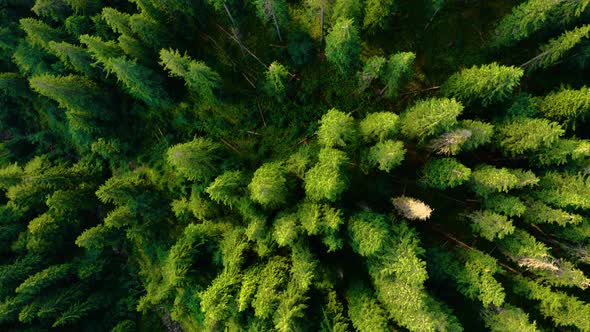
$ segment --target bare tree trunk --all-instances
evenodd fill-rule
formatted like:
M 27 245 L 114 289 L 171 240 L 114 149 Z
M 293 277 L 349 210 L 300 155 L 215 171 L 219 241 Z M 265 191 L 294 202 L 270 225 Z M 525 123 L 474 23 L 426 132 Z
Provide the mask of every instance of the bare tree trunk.
M 278 35 L 279 41 L 283 42 L 282 41 L 281 34 L 279 28 L 275 13 L 274 14 L 274 10 L 272 14 L 272 15 L 275 27 Z
M 234 19 L 229 10 L 226 4 L 226 2 L 224 2 L 223 5 L 226 12 L 229 18 L 232 23 L 233 26 L 236 26 Z

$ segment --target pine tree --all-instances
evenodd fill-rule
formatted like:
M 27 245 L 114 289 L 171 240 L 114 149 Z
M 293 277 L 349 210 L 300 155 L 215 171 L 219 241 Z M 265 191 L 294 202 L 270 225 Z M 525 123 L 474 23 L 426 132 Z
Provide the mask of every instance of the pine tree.
M 358 30 L 352 19 L 340 18 L 334 25 L 326 37 L 326 43 L 325 54 L 328 61 L 332 64 L 341 75 L 346 76 L 354 72 L 358 64 L 360 55 L 360 38 Z
M 559 121 L 568 125 L 575 125 L 576 122 L 586 118 L 587 114 L 590 109 L 590 100 L 588 96 L 589 88 L 584 87 L 579 90 L 563 89 L 560 91 L 551 93 L 539 100 L 538 108 L 541 114 L 552 120 Z
M 494 103 L 503 101 L 510 97 L 514 88 L 518 86 L 524 70 L 514 67 L 501 66 L 496 63 L 492 64 L 469 68 L 453 75 L 445 82 L 441 89 L 443 94 L 450 98 L 455 98 L 466 104 L 471 104 L 476 101 L 480 102 L 484 106 Z
M 178 170 L 183 176 L 192 181 L 199 180 L 206 181 L 216 174 L 216 158 L 215 154 L 220 151 L 221 146 L 206 138 L 197 138 L 192 141 L 176 145 L 170 148 L 167 155 L 168 162 Z
M 251 197 L 254 201 L 263 205 L 263 206 L 274 207 L 284 204 L 286 201 L 288 190 L 285 177 L 285 171 L 281 164 L 277 163 L 269 163 L 262 166 L 255 171 L 253 178 L 249 185 Z
M 584 25 L 586 26 L 579 27 L 573 30 L 566 32 L 557 38 L 551 40 L 546 44 L 541 46 L 539 54 L 521 66 L 525 67 L 530 70 L 534 70 L 538 68 L 546 68 L 553 65 L 564 57 L 567 53 L 584 39 L 587 38 L 590 31 L 590 25 Z
M 416 140 L 422 141 L 429 136 L 440 134 L 454 127 L 457 123 L 456 117 L 460 115 L 463 109 L 462 105 L 453 99 L 433 99 L 420 101 L 402 113 L 400 117 L 401 133 L 408 138 Z
M 284 66 L 279 63 L 275 61 L 269 67 L 266 76 L 265 89 L 269 95 L 277 99 L 277 101 L 281 101 L 285 98 L 286 92 L 286 88 L 288 72 Z
M 322 146 L 329 148 L 335 147 L 339 147 L 343 148 L 355 143 L 357 138 L 355 124 L 353 118 L 349 115 L 339 111 L 336 109 L 330 109 L 321 119 L 319 122 L 320 126 L 318 130 L 318 140 Z
M 402 141 L 385 140 L 387 141 L 379 142 L 369 149 L 367 157 L 370 167 L 375 167 L 382 171 L 388 172 L 402 163 L 406 154 L 406 150 Z
M 339 199 L 343 191 L 347 188 L 348 182 L 345 168 L 348 161 L 346 154 L 338 150 L 327 148 L 323 148 L 319 154 L 319 160 L 316 165 L 306 172 L 305 177 L 305 190 L 308 197 L 314 200 L 321 200 L 325 199 L 333 202 Z
M 388 112 L 376 112 L 367 115 L 359 124 L 359 130 L 361 135 L 366 142 L 377 141 L 381 142 L 387 139 L 393 138 L 399 131 L 399 118 L 397 114 Z
M 450 158 L 446 158 L 442 159 L 435 159 L 428 163 L 424 168 L 424 174 L 422 179 L 423 183 L 430 187 L 442 190 L 458 186 L 469 180 L 471 175 L 471 170 L 457 161 L 456 159 Z
M 363 24 L 364 29 L 372 31 L 380 30 L 385 28 L 389 21 L 388 19 L 392 14 L 395 8 L 396 3 L 395 0 L 370 0 L 366 2 L 365 10 L 365 14 Z
M 544 119 L 515 118 L 508 122 L 498 126 L 496 128 L 499 145 L 505 153 L 514 155 L 537 151 L 546 147 L 550 146 L 560 138 L 565 132 L 558 123 L 549 121 Z
M 169 71 L 171 75 L 183 78 L 190 89 L 196 92 L 199 97 L 207 104 L 214 104 L 216 100 L 214 93 L 214 90 L 220 86 L 220 78 L 218 74 L 202 62 L 192 60 L 188 55 L 181 56 L 179 52 L 162 49 L 160 52 L 161 63 L 165 69 Z
M 384 90 L 384 94 L 388 97 L 394 99 L 398 97 L 401 87 L 410 77 L 412 73 L 412 66 L 415 60 L 416 56 L 413 52 L 402 52 L 391 55 L 384 68 L 383 79 L 385 85 Z

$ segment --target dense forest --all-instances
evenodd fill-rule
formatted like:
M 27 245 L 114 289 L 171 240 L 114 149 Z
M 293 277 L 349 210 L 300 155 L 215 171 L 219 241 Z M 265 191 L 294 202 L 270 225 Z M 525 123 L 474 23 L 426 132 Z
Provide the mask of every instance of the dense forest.
M 0 331 L 332 331 L 590 331 L 590 87 L 590 0 L 0 0 Z

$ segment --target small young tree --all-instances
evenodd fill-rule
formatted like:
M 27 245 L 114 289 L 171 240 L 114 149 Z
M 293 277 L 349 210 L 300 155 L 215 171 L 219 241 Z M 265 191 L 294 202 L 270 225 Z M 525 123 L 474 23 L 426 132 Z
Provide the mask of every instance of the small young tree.
M 275 61 L 269 67 L 266 73 L 266 80 L 264 84 L 264 88 L 269 95 L 274 98 L 278 101 L 282 101 L 286 94 L 286 87 L 288 76 L 288 72 L 286 67 Z
M 360 37 L 357 28 L 352 19 L 348 19 L 340 18 L 334 25 L 326 37 L 326 43 L 325 54 L 328 61 L 333 65 L 334 65 L 337 71 L 344 76 L 349 75 L 355 71 L 358 64 L 361 50 Z

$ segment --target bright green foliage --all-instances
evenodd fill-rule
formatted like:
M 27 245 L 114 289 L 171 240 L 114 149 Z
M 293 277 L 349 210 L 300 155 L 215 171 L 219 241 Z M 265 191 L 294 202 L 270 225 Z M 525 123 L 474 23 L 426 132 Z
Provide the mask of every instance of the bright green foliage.
M 399 130 L 398 125 L 398 120 L 399 118 L 397 114 L 389 112 L 376 112 L 367 115 L 360 123 L 359 126 L 360 134 L 366 142 L 381 141 L 391 138 L 397 134 Z
M 540 53 L 523 65 L 532 70 L 539 68 L 546 68 L 554 64 L 563 58 L 567 53 L 584 39 L 587 38 L 590 31 L 590 25 L 586 25 L 566 32 L 557 38 L 551 40 L 540 48 Z
M 206 181 L 216 174 L 215 162 L 219 156 L 221 146 L 206 138 L 197 138 L 192 141 L 176 145 L 170 148 L 167 153 L 167 160 L 177 171 L 189 180 L 197 180 Z
M 387 172 L 398 166 L 403 162 L 406 150 L 402 141 L 385 140 L 387 141 L 379 142 L 368 150 L 368 162 L 373 167 L 377 167 L 379 170 Z
M 548 149 L 540 153 L 536 156 L 541 164 L 546 165 L 562 165 L 571 162 L 580 161 L 590 156 L 590 142 L 586 140 L 572 139 L 560 139 Z
M 533 281 L 519 277 L 514 287 L 516 292 L 538 303 L 539 309 L 543 316 L 549 318 L 558 326 L 571 326 L 583 331 L 590 330 L 590 321 L 586 318 L 590 316 L 590 305 L 578 299 L 563 292 L 558 291 L 554 291 L 549 287 L 541 285 Z
M 390 98 L 396 98 L 399 96 L 399 92 L 403 84 L 405 84 L 412 74 L 412 66 L 415 60 L 416 56 L 413 52 L 399 52 L 401 53 L 392 54 L 385 65 L 384 71 L 382 75 L 382 79 L 385 85 L 384 91 L 384 95 Z
M 565 211 L 557 209 L 554 209 L 540 202 L 536 201 L 532 201 L 527 208 L 524 218 L 527 222 L 536 223 L 553 223 L 557 224 L 561 226 L 566 226 L 569 224 L 576 224 L 582 222 L 583 218 L 582 216 L 575 214 L 569 213 Z
M 485 312 L 483 316 L 486 327 L 490 329 L 490 331 L 495 332 L 513 331 L 516 332 L 535 332 L 539 331 L 536 326 L 536 322 L 530 322 L 528 314 L 521 309 L 510 305 L 505 305 L 503 308 L 491 309 Z
M 459 122 L 459 126 L 464 130 L 468 130 L 471 134 L 467 140 L 461 145 L 461 149 L 467 151 L 474 150 L 479 147 L 488 143 L 491 142 L 494 131 L 494 126 L 488 123 L 478 121 L 468 120 L 463 120 Z
M 466 253 L 466 260 L 465 267 L 462 273 L 457 276 L 458 283 L 467 297 L 479 299 L 485 307 L 491 304 L 497 306 L 501 306 L 504 302 L 505 294 L 502 285 L 493 278 L 494 273 L 501 272 L 496 263 L 495 259 L 477 250 L 471 250 Z
M 494 44 L 497 46 L 509 46 L 544 28 L 558 11 L 561 5 L 561 1 L 532 0 L 528 0 L 513 9 L 511 14 L 504 17 L 500 22 L 496 30 Z
M 497 136 L 500 146 L 504 152 L 514 155 L 537 151 L 538 150 L 551 145 L 563 135 L 564 131 L 558 123 L 543 119 L 516 118 L 497 127 Z
M 15 289 L 16 293 L 32 296 L 36 295 L 43 291 L 46 288 L 52 286 L 52 284 L 56 283 L 68 277 L 73 267 L 69 264 L 64 264 L 62 265 L 53 265 L 29 277 Z
M 348 223 L 348 232 L 350 239 L 352 248 L 358 253 L 363 256 L 369 256 L 377 254 L 384 249 L 389 233 L 387 221 L 386 217 L 379 214 L 368 212 L 361 212 L 351 217 Z
M 297 239 L 299 231 L 299 227 L 297 223 L 297 216 L 293 214 L 282 216 L 275 220 L 273 230 L 273 234 L 276 241 L 279 246 L 290 246 L 294 245 L 296 239 Z
M 319 122 L 320 126 L 317 134 L 319 143 L 328 148 L 337 147 L 345 147 L 354 143 L 357 137 L 356 132 L 356 124 L 351 116 L 335 109 L 331 109 L 325 114 L 324 114 Z
M 562 208 L 573 208 L 590 209 L 590 181 L 588 177 L 580 174 L 578 175 L 562 174 L 551 172 L 544 176 L 539 184 L 541 190 L 538 193 L 538 198 L 544 202 Z
M 356 68 L 358 64 L 361 49 L 359 33 L 355 24 L 351 19 L 346 19 L 340 18 L 334 25 L 326 37 L 326 45 L 325 52 L 327 60 L 333 64 L 338 72 L 343 75 L 347 75 L 353 72 Z
M 365 8 L 365 15 L 363 23 L 363 27 L 368 30 L 373 31 L 380 30 L 386 27 L 388 23 L 390 17 L 395 8 L 395 0 L 367 0 Z
M 516 229 L 513 233 L 507 236 L 499 242 L 500 247 L 504 254 L 522 266 L 526 266 L 528 268 L 544 268 L 553 265 L 546 260 L 549 256 L 548 249 L 543 243 L 537 241 L 533 236 L 522 230 Z
M 528 186 L 536 185 L 539 181 L 539 180 L 532 171 L 524 171 L 517 169 L 498 168 L 488 165 L 484 165 L 476 168 L 472 173 L 472 182 L 473 190 L 478 194 L 482 196 L 486 196 L 493 193 L 504 192 L 508 192 L 509 190 L 521 188 Z
M 111 28 L 114 32 L 127 35 L 131 35 L 132 31 L 130 27 L 130 15 L 126 13 L 123 13 L 113 8 L 105 7 L 102 11 L 102 17 L 105 21 Z
M 471 175 L 471 169 L 463 165 L 454 158 L 445 158 L 441 159 L 435 159 L 428 163 L 424 168 L 422 181 L 428 186 L 434 188 L 442 190 L 458 186 L 469 180 Z
M 379 303 L 375 298 L 372 291 L 365 286 L 360 284 L 358 285 L 354 285 L 347 289 L 346 296 L 348 303 L 348 312 L 354 328 L 360 332 L 386 331 L 388 326 L 387 319 L 387 315 Z
M 492 242 L 496 238 L 502 239 L 507 235 L 513 233 L 515 229 L 511 221 L 505 216 L 486 210 L 481 211 L 476 211 L 468 215 L 471 222 L 471 228 L 482 237 Z
M 213 92 L 220 84 L 220 78 L 218 74 L 212 70 L 203 62 L 193 60 L 187 55 L 182 56 L 178 51 L 173 51 L 162 49 L 160 52 L 161 63 L 165 69 L 169 71 L 172 76 L 183 78 L 190 89 L 196 92 L 199 97 L 206 103 L 210 104 L 214 103 L 216 99 Z
M 510 217 L 521 217 L 525 212 L 529 213 L 528 208 L 518 197 L 505 195 L 501 194 L 497 194 L 485 198 L 484 205 L 486 208 L 495 212 L 503 214 Z
M 279 63 L 275 61 L 268 67 L 268 71 L 266 72 L 266 76 L 265 89 L 269 95 L 274 96 L 277 100 L 281 100 L 285 97 L 286 91 L 286 87 L 288 75 L 288 70 L 284 66 Z
M 239 201 L 240 194 L 244 186 L 244 175 L 239 171 L 228 171 L 217 177 L 209 186 L 206 191 L 213 201 L 232 207 L 236 206 Z
M 501 284 L 495 280 L 493 275 L 501 271 L 494 258 L 480 251 L 471 249 L 466 250 L 462 249 L 455 255 L 448 253 L 437 253 L 435 265 L 449 278 L 453 280 L 456 284 L 457 290 L 470 299 L 480 301 L 484 307 L 495 306 L 500 306 L 504 303 L 505 293 Z
M 278 163 L 266 163 L 255 171 L 253 178 L 249 185 L 250 192 L 252 200 L 265 206 L 270 207 L 276 207 L 286 202 L 288 191 L 286 184 L 285 171 L 282 165 Z
M 462 71 L 451 76 L 442 87 L 443 94 L 449 98 L 453 97 L 467 104 L 478 101 L 485 106 L 497 102 L 501 102 L 508 98 L 512 95 L 512 91 L 517 87 L 524 73 L 522 69 L 514 67 L 501 66 L 496 63 L 470 68 Z
M 61 33 L 42 21 L 31 18 L 25 18 L 20 20 L 20 26 L 25 32 L 27 36 L 27 41 L 32 44 L 43 48 L 47 48 L 49 41 L 61 41 L 62 38 Z
M 334 149 L 324 148 L 319 152 L 319 162 L 305 174 L 305 189 L 307 196 L 314 200 L 320 200 L 325 199 L 331 201 L 337 201 L 344 190 L 345 190 L 348 184 L 345 167 L 348 161 L 345 153 Z
M 590 110 L 590 89 L 586 87 L 583 87 L 578 90 L 566 89 L 551 93 L 539 100 L 538 106 L 540 113 L 551 120 L 563 122 L 564 124 L 571 125 L 581 120 L 586 118 L 587 114 Z
M 438 99 L 437 98 L 420 101 L 402 113 L 400 117 L 401 129 L 401 133 L 408 138 L 416 140 L 423 140 L 430 136 L 440 134 L 450 129 L 457 124 L 456 118 L 460 115 L 463 109 L 462 105 L 453 99 Z

